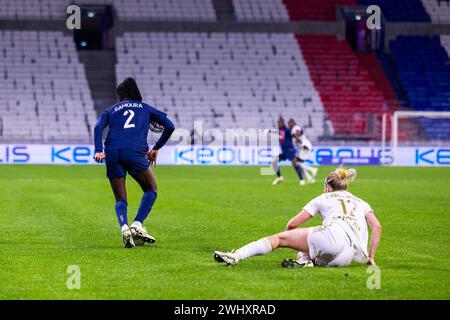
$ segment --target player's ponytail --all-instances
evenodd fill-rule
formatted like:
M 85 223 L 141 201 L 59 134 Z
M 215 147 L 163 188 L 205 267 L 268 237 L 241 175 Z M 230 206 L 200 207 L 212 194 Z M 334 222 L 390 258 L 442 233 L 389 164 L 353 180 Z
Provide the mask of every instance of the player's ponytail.
M 351 169 L 346 169 L 342 167 L 339 167 L 328 175 L 325 181 L 325 184 L 329 186 L 335 191 L 346 190 L 348 187 L 349 182 L 353 181 L 356 177 L 357 173 L 356 169 L 350 168 Z
M 141 101 L 143 100 L 139 89 L 135 80 L 134 79 L 129 77 L 124 80 L 121 84 L 119 84 L 116 90 L 116 94 L 118 97 L 120 101 L 126 100 Z

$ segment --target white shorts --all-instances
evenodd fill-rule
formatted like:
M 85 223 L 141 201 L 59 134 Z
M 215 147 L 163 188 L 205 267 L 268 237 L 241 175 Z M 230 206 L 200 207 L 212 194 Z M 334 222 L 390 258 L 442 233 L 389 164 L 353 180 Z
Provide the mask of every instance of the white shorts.
M 318 227 L 311 228 L 308 235 L 309 255 L 316 265 L 322 266 L 339 267 L 348 266 L 352 261 L 355 253 L 350 239 L 343 229 L 338 224 L 331 224 L 327 226 L 323 225 Z
M 307 160 L 309 152 L 308 150 L 301 148 L 300 148 L 297 154 L 297 156 L 300 160 L 305 161 Z

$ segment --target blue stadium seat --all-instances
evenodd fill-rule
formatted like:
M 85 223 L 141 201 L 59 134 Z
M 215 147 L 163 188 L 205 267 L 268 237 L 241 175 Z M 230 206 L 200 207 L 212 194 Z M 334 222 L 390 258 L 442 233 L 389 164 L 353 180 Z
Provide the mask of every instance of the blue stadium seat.
M 391 52 L 396 64 L 399 78 L 407 95 L 411 107 L 419 111 L 450 111 L 450 61 L 446 50 L 442 47 L 439 36 L 427 37 L 429 36 L 400 36 L 390 43 Z M 450 139 L 450 120 L 444 119 L 440 120 L 434 119 L 421 119 L 421 123 L 427 136 L 432 139 Z
M 424 7 L 421 0 L 358 0 L 359 4 L 368 6 L 371 5 L 378 5 L 381 9 L 384 16 L 388 21 L 398 21 L 431 22 L 431 20 Z

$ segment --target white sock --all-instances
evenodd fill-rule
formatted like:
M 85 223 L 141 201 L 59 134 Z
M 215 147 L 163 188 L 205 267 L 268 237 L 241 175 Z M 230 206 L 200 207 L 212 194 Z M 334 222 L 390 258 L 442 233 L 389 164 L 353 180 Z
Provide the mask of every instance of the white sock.
M 131 227 L 142 228 L 142 223 L 138 221 L 134 221 L 131 226 Z
M 273 158 L 272 163 L 272 167 L 274 171 L 274 173 L 277 173 L 279 169 L 279 156 L 277 156 Z
M 235 252 L 242 260 L 245 259 L 258 255 L 263 255 L 268 253 L 272 251 L 272 247 L 270 243 L 266 238 L 262 238 L 262 239 L 250 243 L 242 247 Z
M 312 260 L 311 259 L 310 257 L 309 254 L 305 254 L 301 252 L 299 252 L 297 257 L 297 261 L 301 262 L 306 261 Z
M 312 177 L 311 176 L 308 171 L 308 166 L 303 163 L 300 163 L 300 167 L 302 168 L 302 171 L 305 176 L 305 177 L 307 180 L 311 180 Z
M 129 226 L 126 224 L 125 224 L 121 227 L 121 231 L 124 232 L 124 231 L 129 229 Z

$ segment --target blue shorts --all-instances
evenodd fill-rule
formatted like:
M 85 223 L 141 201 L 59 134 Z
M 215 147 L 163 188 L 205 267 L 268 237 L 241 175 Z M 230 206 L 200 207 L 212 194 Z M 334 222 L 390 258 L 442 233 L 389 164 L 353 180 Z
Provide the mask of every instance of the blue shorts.
M 293 149 L 285 150 L 279 155 L 279 161 L 290 160 L 291 160 L 296 157 L 297 150 L 295 148 L 291 148 Z
M 110 149 L 105 151 L 105 158 L 107 173 L 107 178 L 112 179 L 126 176 L 127 172 L 132 176 L 138 173 L 143 172 L 147 170 L 149 166 L 149 161 L 146 156 L 144 151 L 140 150 L 132 149 Z

